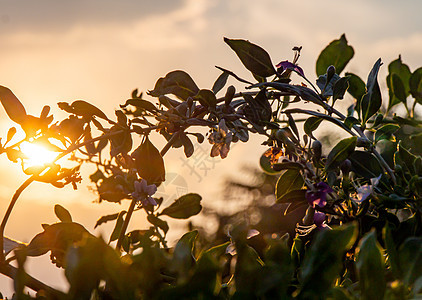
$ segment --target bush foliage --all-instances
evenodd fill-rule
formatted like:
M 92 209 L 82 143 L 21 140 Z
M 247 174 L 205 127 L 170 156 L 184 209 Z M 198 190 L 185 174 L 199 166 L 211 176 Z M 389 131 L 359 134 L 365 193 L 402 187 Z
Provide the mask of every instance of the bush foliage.
M 314 84 L 298 64 L 301 47 L 293 47 L 294 59 L 274 64 L 265 49 L 246 40 L 224 38 L 254 80 L 244 79 L 229 70 L 219 67 L 222 72 L 211 88 L 200 88 L 186 71 L 176 70 L 159 79 L 146 96 L 135 90 L 112 118 L 90 103 L 81 100 L 57 105 L 70 116 L 55 123 L 47 105 L 38 118 L 27 113 L 24 106 L 8 88 L 0 86 L 0 100 L 9 118 L 20 126 L 26 136 L 16 142 L 16 127 L 10 128 L 0 150 L 11 162 L 20 163 L 28 178 L 16 191 L 2 221 L 0 229 L 0 273 L 14 279 L 15 299 L 45 298 L 50 299 L 398 299 L 422 298 L 422 240 L 421 235 L 422 165 L 420 105 L 422 101 L 422 67 L 412 72 L 400 57 L 388 64 L 388 100 L 384 100 L 378 81 L 378 73 L 383 64 L 379 58 L 370 69 L 366 80 L 344 71 L 355 53 L 343 34 L 338 40 L 333 40 L 320 54 L 316 63 L 317 80 Z M 166 176 L 164 156 L 172 148 L 182 148 L 187 159 L 195 153 L 194 140 L 201 144 L 206 138 L 211 145 L 210 156 L 229 157 L 232 143 L 247 142 L 251 133 L 266 137 L 260 162 L 267 175 L 278 177 L 275 189 L 275 202 L 285 206 L 284 215 L 306 210 L 298 219 L 294 236 L 282 232 L 258 233 L 247 221 L 232 223 L 225 243 L 216 245 L 197 243 L 198 231 L 192 230 L 182 235 L 174 248 L 168 245 L 166 236 L 169 229 L 168 218 L 187 219 L 202 212 L 201 196 L 190 192 L 165 207 L 163 199 L 153 196 Z M 94 236 L 84 226 L 73 221 L 70 213 L 58 204 L 53 208 L 60 222 L 42 225 L 43 230 L 26 245 L 4 236 L 6 224 L 21 193 L 33 182 L 44 182 L 60 188 L 71 184 L 75 190 L 82 179 L 78 170 L 82 164 L 94 165 L 97 169 L 90 177 L 100 201 L 127 203 L 128 209 L 98 219 L 96 227 L 112 221 L 116 226 L 108 239 Z M 48 254 L 57 268 L 62 268 L 71 288 L 65 293 L 52 288 L 25 273 L 25 258 Z M 23 142 L 40 144 L 59 153 L 53 161 L 39 166 L 29 166 L 21 147 Z M 331 148 L 318 139 L 321 122 L 342 132 L 342 138 Z M 128 225 L 133 214 L 143 212 L 150 226 L 127 232 Z M 152 134 L 167 140 L 161 151 L 153 144 Z M 246 87 L 240 92 L 226 83 L 230 77 Z M 61 162 L 65 158 L 76 161 L 77 167 L 65 168 Z M 264 246 L 259 249 L 250 241 L 258 234 Z M 23 292 L 25 286 L 37 292 L 31 296 Z

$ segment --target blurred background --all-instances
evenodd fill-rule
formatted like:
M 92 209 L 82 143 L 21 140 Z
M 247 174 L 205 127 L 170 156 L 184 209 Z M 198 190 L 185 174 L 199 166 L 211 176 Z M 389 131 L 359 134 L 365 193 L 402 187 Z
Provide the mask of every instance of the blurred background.
M 413 72 L 421 64 L 422 42 L 422 2 L 415 0 L 334 1 L 236 0 L 170 0 L 148 1 L 76 0 L 72 1 L 30 0 L 14 1 L 0 0 L 0 85 L 10 88 L 23 103 L 30 114 L 38 115 L 44 105 L 50 105 L 57 122 L 66 115 L 58 109 L 56 103 L 82 99 L 97 105 L 109 116 L 129 97 L 132 90 L 146 91 L 153 88 L 157 79 L 172 70 L 181 69 L 189 73 L 200 88 L 211 88 L 220 71 L 214 65 L 222 66 L 248 79 L 252 77 L 243 67 L 233 51 L 223 41 L 223 37 L 247 39 L 269 51 L 274 64 L 293 58 L 293 46 L 303 46 L 299 63 L 310 81 L 315 81 L 315 62 L 321 50 L 330 42 L 345 33 L 348 41 L 355 49 L 355 56 L 345 70 L 359 75 L 365 80 L 374 62 L 380 57 L 385 63 L 380 72 L 381 89 L 385 90 L 386 65 L 400 55 Z M 261 145 L 262 139 L 254 137 L 246 144 L 236 143 L 225 160 L 209 158 L 210 146 L 207 142 L 195 145 L 196 153 L 187 161 L 181 149 L 173 149 L 165 158 L 168 179 L 158 192 L 169 202 L 188 191 L 200 193 L 209 216 L 216 212 L 230 214 L 249 203 L 250 199 L 272 194 L 269 185 L 259 193 L 253 192 L 244 199 L 235 199 L 234 193 L 223 193 L 230 178 L 245 185 L 263 186 L 266 179 L 259 174 L 259 158 L 266 148 Z M 113 224 L 107 224 L 94 231 L 95 222 L 100 216 L 127 208 L 129 203 L 94 203 L 98 198 L 89 188 L 88 170 L 83 170 L 85 177 L 77 193 L 69 187 L 60 190 L 37 182 L 24 191 L 15 208 L 6 229 L 6 236 L 26 242 L 42 230 L 40 224 L 57 222 L 52 209 L 57 202 L 70 210 L 75 221 L 82 223 L 88 230 L 106 236 Z M 14 192 L 26 178 L 18 165 L 13 165 L 3 154 L 0 158 L 0 212 L 2 217 Z M 66 282 L 60 271 L 50 264 L 47 256 L 28 261 L 27 271 L 38 279 L 61 289 L 66 289 Z M 8 129 L 13 125 L 0 107 L 0 136 L 5 137 Z M 13 291 L 11 280 L 0 276 L 0 291 L 7 296 Z M 219 228 L 215 218 L 210 217 L 200 224 L 212 232 Z M 131 228 L 141 228 L 146 225 L 141 216 L 131 221 Z M 186 223 L 175 223 L 175 228 L 186 228 Z M 172 243 L 177 235 L 170 232 L 169 238 Z M 232 81 L 239 90 L 244 86 Z M 264 201 L 272 202 L 270 197 Z

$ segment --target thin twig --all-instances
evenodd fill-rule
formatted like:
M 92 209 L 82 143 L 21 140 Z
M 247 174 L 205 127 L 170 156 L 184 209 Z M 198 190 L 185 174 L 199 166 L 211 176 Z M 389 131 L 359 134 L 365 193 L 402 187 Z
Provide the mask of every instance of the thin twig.
M 5 227 L 12 211 L 20 195 L 35 179 L 35 175 L 33 175 L 24 182 L 16 191 L 12 198 L 12 199 L 4 216 L 2 222 L 0 226 L 0 253 L 1 251 L 0 259 L 0 263 L 4 262 L 5 259 L 4 254 L 4 233 Z

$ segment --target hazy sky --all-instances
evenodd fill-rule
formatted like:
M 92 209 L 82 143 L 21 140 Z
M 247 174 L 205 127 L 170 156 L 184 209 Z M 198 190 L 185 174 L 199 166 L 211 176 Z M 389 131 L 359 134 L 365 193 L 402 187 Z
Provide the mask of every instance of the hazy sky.
M 422 2 L 417 0 L 399 1 L 388 0 L 368 1 L 359 0 L 355 1 L 213 0 L 142 1 L 82 0 L 71 1 L 41 0 L 11 1 L 0 0 L 0 85 L 10 87 L 24 104 L 30 113 L 37 115 L 45 104 L 51 105 L 59 120 L 62 115 L 55 104 L 60 101 L 87 100 L 102 107 L 109 114 L 128 98 L 134 87 L 144 91 L 152 88 L 158 78 L 175 69 L 187 70 L 201 88 L 210 88 L 219 74 L 214 65 L 226 67 L 246 77 L 250 76 L 243 68 L 230 48 L 224 44 L 223 37 L 247 39 L 262 46 L 270 53 L 274 63 L 292 58 L 292 46 L 304 46 L 300 62 L 310 80 L 315 80 L 314 62 L 320 52 L 329 42 L 345 33 L 349 42 L 355 48 L 355 57 L 347 69 L 365 78 L 373 64 L 380 56 L 386 64 L 401 54 L 403 61 L 413 70 L 420 66 L 422 49 Z M 79 194 L 68 189 L 56 190 L 46 185 L 35 184 L 29 190 L 24 192 L 6 230 L 6 234 L 14 238 L 27 241 L 41 229 L 40 223 L 54 222 L 53 205 L 59 203 L 69 208 L 77 221 L 83 222 L 90 231 L 95 221 L 102 213 L 117 210 L 115 205 L 99 206 L 91 203 L 96 197 L 83 187 Z M 256 165 L 260 154 L 265 150 L 260 145 L 260 139 L 254 139 L 254 143 L 235 145 L 227 160 L 204 160 L 203 153 L 208 153 L 210 146 L 205 143 L 197 148 L 199 153 L 188 163 L 182 161 L 183 155 L 178 149 L 166 158 L 168 172 L 179 178 L 168 185 L 163 193 L 173 194 L 183 188 L 202 193 L 206 202 L 218 196 L 219 182 L 215 180 L 228 173 L 234 174 L 240 164 L 247 162 Z M 1 176 L 0 185 L 0 211 L 2 216 L 14 191 L 23 180 L 18 167 L 11 168 L 4 155 L 0 159 Z M 0 108 L 0 136 L 4 137 L 10 124 L 4 111 Z M 48 282 L 51 270 L 35 270 L 31 267 L 31 272 Z M 381 82 L 385 79 L 387 64 L 380 71 Z M 0 279 L 0 291 L 10 283 Z M 126 209 L 125 203 L 117 209 Z

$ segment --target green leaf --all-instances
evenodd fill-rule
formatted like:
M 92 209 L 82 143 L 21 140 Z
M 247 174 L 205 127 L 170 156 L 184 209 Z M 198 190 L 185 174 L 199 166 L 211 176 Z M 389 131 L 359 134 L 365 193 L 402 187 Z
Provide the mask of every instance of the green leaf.
M 13 93 L 11 90 L 6 87 L 2 86 L 0 86 L 0 100 L 9 118 L 13 121 L 21 125 L 27 121 L 27 116 L 26 111 L 23 105 L 19 100 Z
M 147 220 L 152 224 L 160 228 L 165 232 L 163 233 L 167 233 L 169 229 L 169 226 L 167 222 L 163 220 L 152 214 L 150 214 L 147 216 Z
M 404 243 L 400 246 L 399 251 L 399 260 L 401 268 L 403 271 L 403 280 L 404 284 L 408 285 L 412 285 L 415 281 L 417 279 L 422 276 L 422 238 L 418 237 L 411 237 L 406 239 Z
M 224 87 L 227 82 L 228 78 L 230 74 L 224 70 L 221 74 L 214 83 L 212 88 L 212 92 L 213 90 L 214 94 L 216 94 Z
M 176 200 L 168 207 L 163 210 L 159 215 L 165 215 L 169 216 L 173 218 L 182 219 L 186 219 L 190 217 L 199 213 L 202 209 L 200 202 L 203 198 L 199 195 L 194 193 L 190 193 L 180 197 Z
M 381 246 L 378 244 L 375 231 L 371 231 L 362 238 L 359 244 L 359 250 L 356 261 L 356 266 L 359 277 L 359 283 L 361 290 L 361 295 L 362 299 L 382 299 L 386 289 L 385 270 L 385 263 Z
M 407 97 L 404 84 L 400 77 L 396 74 L 392 74 L 391 79 L 391 84 L 392 84 L 390 88 L 392 91 L 394 95 L 400 102 L 405 103 L 406 103 L 406 99 Z
M 395 124 L 386 124 L 379 128 L 375 133 L 375 142 L 377 142 L 383 139 L 385 139 L 389 140 L 394 133 L 399 129 L 400 129 L 400 126 Z
M 298 190 L 299 190 L 303 187 L 304 181 L 303 177 L 300 171 L 301 170 L 293 169 L 288 169 L 280 176 L 277 182 L 276 187 L 276 196 L 277 202 L 285 195 L 291 191 Z
M 326 73 L 327 68 L 332 64 L 335 68 L 337 73 L 340 74 L 347 64 L 351 59 L 354 55 L 353 47 L 349 46 L 344 33 L 340 38 L 340 39 L 332 41 L 320 54 L 317 60 L 316 65 L 316 73 L 318 76 Z
M 54 207 L 54 211 L 56 215 L 61 222 L 72 222 L 72 218 L 68 210 L 66 209 L 62 206 L 58 204 L 57 203 Z
M 268 77 L 275 74 L 275 69 L 270 57 L 268 53 L 262 48 L 246 40 L 236 39 L 232 39 L 224 38 L 224 41 L 234 50 L 241 61 L 246 68 L 254 74 L 263 77 Z
M 358 233 L 357 224 L 353 223 L 348 224 L 333 228 L 333 230 L 324 230 L 319 232 L 313 241 L 309 250 L 305 253 L 305 257 L 301 266 L 301 280 L 300 291 L 298 299 L 314 299 L 316 294 L 320 299 L 325 299 L 324 294 L 328 292 L 330 287 L 334 284 L 335 280 L 340 277 L 340 273 L 343 267 L 343 257 L 346 251 L 352 247 L 357 237 Z
M 341 78 L 337 81 L 335 83 L 333 89 L 333 101 L 340 99 L 343 99 L 344 95 L 347 90 L 349 86 L 349 77 L 346 76 Z
M 171 263 L 171 269 L 179 274 L 178 282 L 184 282 L 186 281 L 190 271 L 194 266 L 196 262 L 193 254 L 194 244 L 198 234 L 198 230 L 195 230 L 184 234 L 179 240 L 176 245 L 174 249 L 172 262 Z
M 337 143 L 330 152 L 327 157 L 327 160 L 325 166 L 325 170 L 330 170 L 338 166 L 339 165 L 352 154 L 355 148 L 357 140 L 357 139 L 358 138 L 355 136 L 341 140 L 339 143 Z
M 304 125 L 304 129 L 305 133 L 312 137 L 313 137 L 313 133 L 311 132 L 315 131 L 318 128 L 321 123 L 323 119 L 322 118 L 314 117 L 310 117 L 305 121 Z
M 270 159 L 270 157 L 269 157 L 264 154 L 262 154 L 259 162 L 260 166 L 265 173 L 271 175 L 279 174 L 282 171 L 277 171 L 273 169 Z
M 298 189 L 300 190 L 292 190 L 286 193 L 280 197 L 276 199 L 276 202 L 279 203 L 307 203 L 305 195 L 307 190 L 303 189 Z
M 401 60 L 401 55 L 395 60 L 389 64 L 388 69 L 389 73 L 387 77 L 387 86 L 389 90 L 389 108 L 400 102 L 404 103 L 406 98 L 410 93 L 409 85 L 409 81 L 411 74 L 409 67 L 405 64 L 403 64 Z
M 365 124 L 370 117 L 377 113 L 381 106 L 382 102 L 380 88 L 377 79 L 379 69 L 381 65 L 381 59 L 378 59 L 368 76 L 367 84 L 366 85 L 367 89 L 367 93 L 363 97 L 361 103 L 361 111 L 362 123 Z
M 410 92 L 415 99 L 420 105 L 422 102 L 422 67 L 414 71 L 411 75 L 409 82 L 409 86 Z
M 198 100 L 201 104 L 202 105 L 214 109 L 216 108 L 217 100 L 215 95 L 213 91 L 205 89 L 200 89 L 202 90 L 199 90 L 198 94 L 194 96 L 194 100 Z
M 376 157 L 372 154 L 368 152 L 362 151 L 354 151 L 349 157 L 352 164 L 352 170 L 358 175 L 368 179 L 377 177 L 384 172 L 379 162 Z
M 147 92 L 152 96 L 157 97 L 168 94 L 172 94 L 180 98 L 180 99 L 187 100 L 188 97 L 192 97 L 196 95 L 199 91 L 199 89 L 193 80 L 190 75 L 185 72 L 180 70 L 176 70 L 169 73 L 163 78 L 163 77 L 158 80 L 155 85 L 154 90 Z
M 165 170 L 164 161 L 160 153 L 156 147 L 151 143 L 148 137 L 146 137 L 144 142 L 135 150 L 133 151 L 132 156 L 134 158 L 136 167 L 139 175 L 144 179 L 147 180 L 148 184 L 159 184 L 165 180 Z
M 366 92 L 366 86 L 363 80 L 358 76 L 352 73 L 345 72 L 347 73 L 345 75 L 349 77 L 349 87 L 347 91 L 350 95 L 356 99 L 355 110 L 359 115 L 360 113 L 360 106 L 362 98 Z

